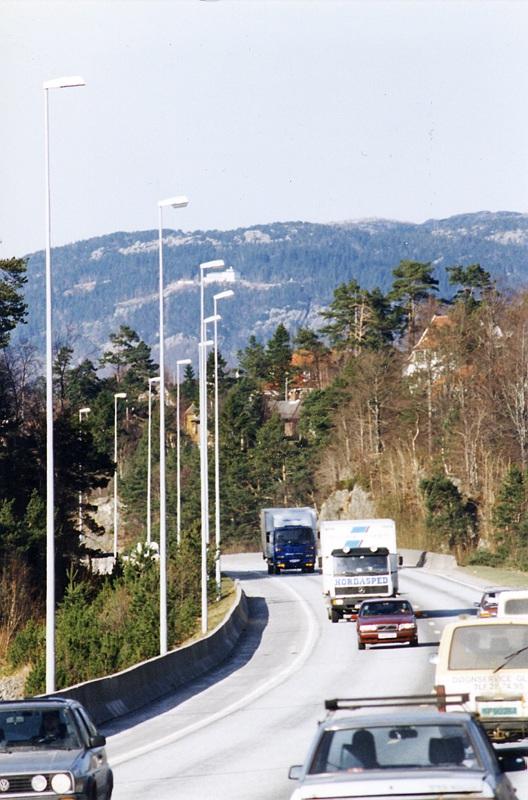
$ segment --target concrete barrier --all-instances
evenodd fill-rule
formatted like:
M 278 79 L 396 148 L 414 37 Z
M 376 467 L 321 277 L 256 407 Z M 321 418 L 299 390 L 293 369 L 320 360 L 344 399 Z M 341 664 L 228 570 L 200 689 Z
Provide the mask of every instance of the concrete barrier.
M 163 656 L 153 658 L 115 674 L 72 686 L 57 692 L 55 696 L 70 697 L 78 700 L 87 708 L 97 725 L 138 709 L 174 691 L 186 683 L 204 674 L 217 666 L 228 657 L 235 647 L 248 621 L 247 598 L 238 584 L 235 602 L 231 611 L 221 624 L 205 637 L 176 649 Z

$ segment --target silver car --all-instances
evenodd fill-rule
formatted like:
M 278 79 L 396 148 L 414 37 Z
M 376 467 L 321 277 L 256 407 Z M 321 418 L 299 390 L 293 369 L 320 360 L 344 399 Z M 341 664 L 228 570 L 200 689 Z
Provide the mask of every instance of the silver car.
M 73 800 L 110 800 L 113 787 L 113 775 L 107 761 L 105 750 L 105 737 L 99 734 L 85 709 L 76 701 L 57 698 L 36 699 L 0 703 L 0 796 L 18 800 L 29 800 L 36 797 L 55 798 L 66 798 Z
M 475 717 L 465 712 L 446 712 L 422 704 L 436 704 L 439 700 L 429 695 L 404 698 L 333 700 L 326 703 L 328 715 L 319 725 L 304 765 L 291 767 L 289 777 L 300 781 L 290 800 L 315 800 L 319 798 L 371 798 L 414 797 L 426 800 L 467 797 L 472 799 L 517 800 L 517 796 L 506 772 L 527 769 L 523 755 L 528 755 L 528 749 L 520 747 L 495 750 Z M 347 709 L 345 717 L 338 714 L 343 709 Z M 443 697 L 442 704 L 449 703 L 449 698 Z

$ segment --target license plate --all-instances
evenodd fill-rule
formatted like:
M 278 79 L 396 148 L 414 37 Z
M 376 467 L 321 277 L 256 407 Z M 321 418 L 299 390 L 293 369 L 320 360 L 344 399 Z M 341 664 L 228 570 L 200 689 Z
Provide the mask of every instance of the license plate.
M 378 636 L 379 639 L 390 639 L 398 637 L 396 632 L 386 632 L 384 633 L 379 633 Z
M 291 560 L 290 558 L 290 563 L 299 563 L 300 561 L 300 559 L 298 559 L 292 558 Z
M 520 715 L 520 708 L 519 704 L 510 704 L 503 703 L 499 704 L 479 704 L 479 712 L 482 716 L 489 717 L 514 717 Z

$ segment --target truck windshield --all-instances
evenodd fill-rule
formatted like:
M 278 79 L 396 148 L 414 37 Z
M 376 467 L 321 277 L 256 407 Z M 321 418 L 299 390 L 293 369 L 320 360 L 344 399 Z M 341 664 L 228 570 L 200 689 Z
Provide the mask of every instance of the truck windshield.
M 358 556 L 352 555 L 344 556 L 333 556 L 334 574 L 339 575 L 376 574 L 387 574 L 387 555 L 364 555 Z
M 528 669 L 528 625 L 515 624 L 489 625 L 481 621 L 477 624 L 454 629 L 449 656 L 449 670 L 475 670 L 482 669 L 491 670 Z
M 290 528 L 280 528 L 275 531 L 275 543 L 279 545 L 293 544 L 296 545 L 312 544 L 314 540 L 314 536 L 313 532 L 310 528 L 300 527 L 292 527 Z

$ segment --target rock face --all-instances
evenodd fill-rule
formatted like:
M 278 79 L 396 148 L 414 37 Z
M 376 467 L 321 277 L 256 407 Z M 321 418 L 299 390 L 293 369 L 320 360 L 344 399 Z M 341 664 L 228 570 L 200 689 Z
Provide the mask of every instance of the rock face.
M 371 498 L 370 494 L 360 487 L 356 485 L 352 490 L 338 490 L 331 494 L 322 505 L 319 514 L 319 520 L 346 519 L 367 519 L 376 518 L 377 515 L 374 503 Z
M 0 699 L 1 701 L 22 699 L 25 695 L 24 687 L 27 674 L 29 670 L 26 668 L 16 675 L 0 678 Z

